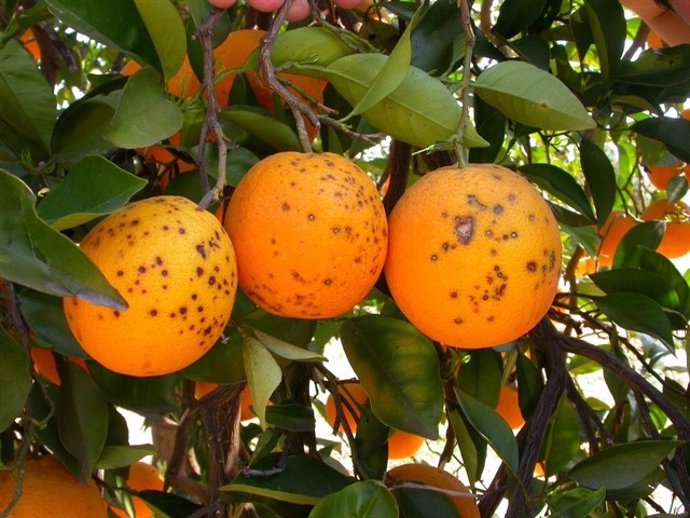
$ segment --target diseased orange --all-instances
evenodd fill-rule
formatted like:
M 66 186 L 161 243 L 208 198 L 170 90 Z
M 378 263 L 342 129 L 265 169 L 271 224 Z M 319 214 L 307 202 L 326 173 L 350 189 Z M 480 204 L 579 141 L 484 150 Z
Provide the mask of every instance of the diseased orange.
M 127 487 L 135 492 L 148 490 L 163 491 L 164 487 L 164 480 L 157 468 L 148 463 L 142 462 L 136 462 L 130 466 L 129 475 L 127 479 Z M 135 518 L 154 518 L 154 512 L 142 498 L 134 495 L 131 500 L 133 505 Z M 121 518 L 128 518 L 127 513 L 122 509 L 111 506 L 110 509 L 115 515 Z
M 598 232 L 602 239 L 598 251 L 598 256 L 599 268 L 604 267 L 611 267 L 619 244 L 627 232 L 636 226 L 639 223 L 633 218 L 620 211 L 612 211 L 605 223 Z
M 496 408 L 496 412 L 503 418 L 512 430 L 520 429 L 525 424 L 525 420 L 522 415 L 519 405 L 518 396 L 518 392 L 513 386 L 505 385 L 500 389 L 499 396 Z
M 360 410 L 368 401 L 368 396 L 359 383 L 345 383 L 340 385 L 338 391 L 343 401 L 343 412 L 348 425 L 353 434 L 356 432 L 360 415 Z M 388 439 L 388 457 L 392 460 L 397 460 L 407 458 L 417 453 L 424 443 L 424 437 L 398 430 L 393 430 Z M 330 394 L 327 400 L 325 410 L 326 420 L 331 426 L 335 426 L 337 414 L 334 397 Z
M 104 219 L 90 231 L 81 243 L 81 248 L 99 268 L 106 278 L 126 300 L 129 306 L 126 310 L 114 310 L 75 298 L 64 298 L 64 308 L 68 323 L 74 335 L 87 353 L 110 370 L 134 376 L 151 376 L 167 374 L 188 366 L 204 354 L 219 338 L 229 319 L 235 298 L 237 270 L 232 243 L 215 217 L 186 198 L 175 196 L 157 196 L 133 203 Z
M 670 165 L 655 165 L 647 167 L 647 174 L 650 181 L 657 189 L 666 190 L 668 187 L 670 181 L 677 176 L 683 173 L 683 162 L 677 162 L 676 164 Z
M 399 493 L 406 490 L 405 485 L 411 483 L 428 486 L 430 491 L 445 495 L 456 507 L 459 518 L 480 518 L 480 512 L 473 495 L 467 487 L 454 476 L 444 470 L 424 464 L 403 464 L 388 470 L 384 478 L 384 482 L 391 490 L 394 496 L 398 497 Z M 401 518 L 406 518 L 401 512 Z
M 267 157 L 253 166 L 238 184 L 230 200 L 225 220 L 225 226 L 236 248 L 239 274 L 239 285 L 254 302 L 270 313 L 284 316 L 311 319 L 335 317 L 349 311 L 367 295 L 378 278 L 385 260 L 387 239 L 387 224 L 384 209 L 373 181 L 354 163 L 334 153 L 310 154 L 294 152 L 282 152 Z
M 447 345 L 472 349 L 495 346 L 515 340 L 533 328 L 547 312 L 557 290 L 561 259 L 561 243 L 558 225 L 550 209 L 537 190 L 524 178 L 504 167 L 485 164 L 458 168 L 454 166 L 441 168 L 427 174 L 406 191 L 392 211 L 389 223 L 389 247 L 385 270 L 387 282 L 394 300 L 413 325 L 432 338 Z
M 686 204 L 682 202 L 671 204 L 665 199 L 654 202 L 642 213 L 642 219 L 646 221 L 657 220 L 665 221 L 666 225 L 665 232 L 661 242 L 656 251 L 668 258 L 677 258 L 685 255 L 690 252 L 690 208 Z
M 52 383 L 56 385 L 61 385 L 61 380 L 53 354 L 53 352 L 47 349 L 39 347 L 32 347 L 30 353 L 35 371 Z M 67 360 L 81 367 L 84 371 L 88 372 L 88 368 L 84 360 L 80 358 L 68 357 Z
M 22 487 L 22 495 L 19 501 L 9 514 L 7 518 L 103 518 L 107 517 L 106 505 L 94 481 L 90 479 L 85 484 L 78 479 L 60 463 L 58 459 L 49 454 L 35 459 L 27 459 L 25 463 L 25 474 Z M 4 510 L 13 497 L 17 483 L 17 471 L 0 471 L 0 510 Z

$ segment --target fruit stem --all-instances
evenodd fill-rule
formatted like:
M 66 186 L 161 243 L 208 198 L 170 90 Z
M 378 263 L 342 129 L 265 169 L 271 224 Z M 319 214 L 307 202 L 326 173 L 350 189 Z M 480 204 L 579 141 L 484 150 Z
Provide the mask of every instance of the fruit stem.
M 458 0 L 458 4 L 461 16 L 462 25 L 466 36 L 466 46 L 463 67 L 463 74 L 461 90 L 461 97 L 462 111 L 457 133 L 462 137 L 457 140 L 456 148 L 458 164 L 462 167 L 467 166 L 469 159 L 468 152 L 463 143 L 463 139 L 469 120 L 470 97 L 469 95 L 470 89 L 471 65 L 475 40 L 475 36 L 472 27 L 468 0 Z

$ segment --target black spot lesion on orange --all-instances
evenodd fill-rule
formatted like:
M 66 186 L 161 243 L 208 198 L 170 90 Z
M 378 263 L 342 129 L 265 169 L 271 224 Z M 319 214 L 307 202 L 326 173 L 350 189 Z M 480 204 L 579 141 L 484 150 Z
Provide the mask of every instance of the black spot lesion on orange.
M 473 241 L 475 226 L 475 220 L 473 216 L 455 216 L 454 218 L 453 229 L 458 241 L 459 242 L 464 245 L 468 245 Z
M 536 273 L 538 269 L 538 265 L 536 261 L 528 261 L 526 265 L 527 270 L 531 273 Z
M 195 246 L 196 253 L 197 252 L 205 261 L 207 258 L 207 253 L 204 244 L 199 244 Z

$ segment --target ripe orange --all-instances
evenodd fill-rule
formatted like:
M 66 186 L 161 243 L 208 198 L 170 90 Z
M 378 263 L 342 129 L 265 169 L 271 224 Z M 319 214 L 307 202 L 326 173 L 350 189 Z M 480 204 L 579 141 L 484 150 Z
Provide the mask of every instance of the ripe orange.
M 81 243 L 81 247 L 128 303 L 128 309 L 121 311 L 109 309 L 77 298 L 64 298 L 64 308 L 68 323 L 74 335 L 87 353 L 110 370 L 134 376 L 152 376 L 170 373 L 185 367 L 197 360 L 216 342 L 228 322 L 235 298 L 237 270 L 232 243 L 215 217 L 186 198 L 174 196 L 159 196 L 133 203 L 106 218 L 92 229 Z
M 106 505 L 94 481 L 90 479 L 86 483 L 81 482 L 54 457 L 47 455 L 34 459 L 28 459 L 25 463 L 25 474 L 22 487 L 22 495 L 19 501 L 9 514 L 7 518 L 37 518 L 41 517 L 60 518 L 107 518 Z M 4 510 L 13 497 L 17 483 L 16 471 L 0 471 L 0 510 Z
M 607 220 L 598 233 L 602 238 L 598 252 L 598 257 L 599 267 L 611 267 L 619 244 L 627 232 L 637 225 L 637 221 L 633 218 L 620 211 L 612 211 Z
M 339 392 L 343 400 L 343 412 L 348 425 L 352 432 L 356 432 L 360 415 L 359 411 L 361 407 L 367 404 L 368 400 L 368 396 L 359 383 L 344 383 L 339 388 Z M 397 460 L 410 457 L 417 453 L 422 446 L 424 441 L 423 437 L 398 430 L 394 430 L 390 435 L 388 441 L 388 457 L 392 460 Z M 326 403 L 325 412 L 326 419 L 332 427 L 335 423 L 337 415 L 335 403 L 333 396 L 329 395 Z
M 496 412 L 503 418 L 512 430 L 520 429 L 525 424 L 525 420 L 522 415 L 519 405 L 518 396 L 518 392 L 512 385 L 505 385 L 500 389 L 499 396 L 496 408 Z
M 459 518 L 480 518 L 479 509 L 472 494 L 467 487 L 455 477 L 442 469 L 423 464 L 403 464 L 390 469 L 384 477 L 384 481 L 394 495 L 405 489 L 405 485 L 410 483 L 423 486 L 428 486 L 430 491 L 437 490 L 446 490 L 447 492 L 439 491 L 455 504 Z M 405 517 L 401 513 L 401 518 Z
M 32 30 L 30 29 L 25 30 L 20 37 L 20 40 L 24 47 L 31 55 L 35 61 L 41 61 L 41 50 L 37 40 Z
M 665 46 L 664 42 L 658 34 L 653 31 L 650 31 L 646 39 L 647 44 L 649 48 L 654 49 L 661 49 Z
M 163 491 L 164 487 L 164 480 L 157 468 L 148 463 L 142 462 L 136 462 L 130 466 L 129 475 L 127 479 L 127 487 L 134 491 L 154 490 L 159 491 Z M 137 496 L 132 496 L 132 502 L 135 514 L 135 518 L 154 518 L 154 512 L 143 499 Z M 111 506 L 110 509 L 115 515 L 121 518 L 128 518 L 127 513 L 122 509 Z
M 681 118 L 686 120 L 690 120 L 690 108 L 686 109 L 685 109 L 680 112 L 680 116 Z
M 657 220 L 666 220 L 666 225 L 665 234 L 656 251 L 668 258 L 677 258 L 685 255 L 690 252 L 690 208 L 686 204 L 681 202 L 674 204 L 670 204 L 667 200 L 663 199 L 655 202 L 648 207 L 642 214 L 642 219 L 646 221 Z
M 30 352 L 32 359 L 34 368 L 37 373 L 42 376 L 55 385 L 61 385 L 61 379 L 58 372 L 56 363 L 53 354 L 50 350 L 39 347 L 32 347 Z M 80 367 L 85 371 L 88 372 L 88 368 L 84 360 L 80 358 L 68 357 L 68 361 L 72 362 Z
M 597 259 L 587 256 L 583 256 L 585 257 L 581 257 L 576 266 L 575 270 L 575 274 L 576 278 L 582 278 L 589 274 L 595 273 L 597 270 L 598 263 Z
M 506 168 L 494 165 L 471 165 L 463 169 L 447 166 L 429 173 L 407 190 L 394 208 L 390 217 L 389 251 L 384 271 L 393 297 L 410 322 L 430 337 L 447 345 L 472 349 L 496 346 L 518 338 L 530 330 L 548 311 L 557 289 L 561 258 L 561 244 L 558 226 L 550 209 L 539 193 L 527 180 Z
M 225 219 L 225 226 L 236 248 L 239 273 L 239 284 L 251 299 L 265 310 L 278 315 L 311 319 L 335 317 L 349 311 L 367 295 L 378 278 L 385 260 L 387 237 L 387 224 L 384 210 L 374 183 L 356 164 L 334 153 L 308 154 L 295 152 L 281 152 L 268 157 L 253 166 L 238 184 L 231 198 Z
M 657 189 L 666 190 L 670 181 L 680 174 L 683 174 L 683 162 L 677 162 L 676 164 L 670 165 L 655 165 L 647 167 L 647 174 L 650 181 Z

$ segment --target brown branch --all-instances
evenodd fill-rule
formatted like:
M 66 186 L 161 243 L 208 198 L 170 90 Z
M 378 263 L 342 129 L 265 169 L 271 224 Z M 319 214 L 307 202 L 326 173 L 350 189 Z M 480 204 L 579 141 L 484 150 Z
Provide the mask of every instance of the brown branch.
M 644 46 L 647 38 L 650 32 L 650 28 L 643 22 L 640 22 L 639 28 L 634 38 L 630 47 L 626 51 L 622 57 L 622 59 L 627 60 L 631 60 L 634 56 L 636 52 Z
M 390 178 L 387 190 L 383 199 L 383 203 L 386 214 L 390 215 L 391 211 L 406 189 L 409 176 L 409 172 L 412 155 L 412 149 L 410 145 L 394 139 L 391 144 L 388 162 L 384 175 Z
M 573 380 L 569 374 L 567 382 L 566 391 L 568 398 L 574 405 L 584 429 L 589 445 L 590 452 L 595 453 L 599 451 L 599 444 L 597 440 L 596 435 L 591 425 L 593 422 L 604 441 L 608 444 L 612 444 L 612 439 L 607 429 L 597 415 L 582 397 Z

